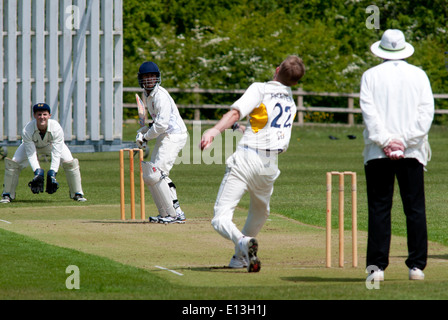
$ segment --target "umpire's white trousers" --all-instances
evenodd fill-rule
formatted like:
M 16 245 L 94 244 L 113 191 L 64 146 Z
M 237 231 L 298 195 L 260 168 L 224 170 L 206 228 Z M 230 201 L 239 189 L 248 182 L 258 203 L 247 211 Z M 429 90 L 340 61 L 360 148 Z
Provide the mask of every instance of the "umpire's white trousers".
M 216 231 L 224 237 L 234 242 L 236 247 L 239 240 L 242 236 L 256 237 L 259 232 L 268 218 L 270 209 L 269 204 L 271 196 L 273 192 L 273 185 L 280 173 L 277 164 L 277 155 L 266 156 L 259 154 L 256 150 L 245 148 L 239 146 L 234 154 L 227 159 L 226 164 L 226 171 L 220 187 L 214 209 L 214 217 L 212 220 L 212 225 Z M 247 219 L 241 232 L 233 222 L 234 210 L 241 199 L 247 191 L 250 195 L 250 204 Z

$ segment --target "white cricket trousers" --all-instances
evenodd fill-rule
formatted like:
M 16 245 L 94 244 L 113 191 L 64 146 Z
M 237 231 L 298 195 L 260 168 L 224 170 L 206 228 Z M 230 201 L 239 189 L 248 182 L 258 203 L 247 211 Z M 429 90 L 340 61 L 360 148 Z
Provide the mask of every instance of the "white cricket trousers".
M 27 157 L 25 145 L 21 144 L 17 149 L 12 159 L 14 161 L 20 164 L 21 170 L 29 166 L 28 155 Z M 60 157 L 61 161 L 60 163 L 71 161 L 74 159 L 70 150 L 64 142 L 62 148 Z M 41 155 L 51 156 L 52 149 L 52 145 L 42 148 L 36 148 L 36 152 L 38 156 Z M 50 168 L 57 173 L 59 168 L 54 168 Z
M 171 170 L 180 151 L 182 150 L 186 143 L 188 138 L 188 133 L 183 133 L 179 134 L 163 134 L 158 136 L 151 156 L 151 162 L 158 168 L 163 171 L 165 175 L 169 175 L 170 170 Z
M 158 136 L 151 156 L 151 161 L 156 167 L 162 171 L 165 176 L 165 180 L 168 184 L 170 191 L 170 195 L 173 202 L 173 205 L 176 211 L 182 212 L 178 200 L 176 188 L 173 182 L 169 177 L 170 170 L 171 170 L 177 158 L 179 153 L 185 145 L 188 139 L 188 133 L 181 133 L 179 134 L 163 134 Z M 158 212 L 162 215 L 161 211 Z
M 268 218 L 270 210 L 269 204 L 271 196 L 273 192 L 273 185 L 280 173 L 277 164 L 277 154 L 269 156 L 258 154 L 256 150 L 239 146 L 233 155 L 229 157 L 226 163 L 226 171 L 221 184 L 214 207 L 214 217 L 212 220 L 212 225 L 217 232 L 227 239 L 232 240 L 237 247 L 239 239 L 243 236 L 255 237 L 259 232 Z M 248 191 L 250 195 L 250 204 L 247 219 L 241 232 L 233 222 L 234 210 L 243 196 Z

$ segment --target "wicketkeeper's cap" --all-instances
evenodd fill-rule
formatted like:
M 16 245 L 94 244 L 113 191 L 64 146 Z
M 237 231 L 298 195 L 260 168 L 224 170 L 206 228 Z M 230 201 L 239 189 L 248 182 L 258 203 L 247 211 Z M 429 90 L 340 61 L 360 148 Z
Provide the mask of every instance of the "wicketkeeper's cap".
M 51 110 L 49 105 L 45 103 L 38 103 L 33 106 L 33 113 L 35 113 L 39 111 L 48 111 L 51 115 Z

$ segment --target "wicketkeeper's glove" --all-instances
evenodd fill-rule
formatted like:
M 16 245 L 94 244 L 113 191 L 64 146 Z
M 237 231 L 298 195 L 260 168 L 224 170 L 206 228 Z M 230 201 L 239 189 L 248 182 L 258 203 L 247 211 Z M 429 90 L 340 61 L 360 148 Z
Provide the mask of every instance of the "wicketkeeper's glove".
M 52 194 L 56 192 L 59 187 L 59 185 L 57 181 L 56 180 L 56 175 L 57 173 L 53 170 L 49 170 L 47 174 L 47 180 L 46 191 L 48 194 Z
M 44 170 L 39 168 L 40 169 L 36 169 L 34 173 L 35 174 L 34 178 L 30 181 L 28 185 L 33 193 L 36 194 L 37 194 L 44 191 Z

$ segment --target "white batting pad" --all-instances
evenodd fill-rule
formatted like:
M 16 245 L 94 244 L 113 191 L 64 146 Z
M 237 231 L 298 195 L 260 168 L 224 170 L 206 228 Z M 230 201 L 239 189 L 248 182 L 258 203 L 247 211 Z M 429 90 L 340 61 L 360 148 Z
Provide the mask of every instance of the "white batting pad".
M 160 215 L 163 217 L 168 216 L 176 217 L 176 213 L 174 208 L 169 185 L 161 171 L 151 162 L 142 161 L 142 165 L 143 177 L 145 183 L 148 187 L 151 193 Z
M 84 194 L 82 189 L 81 180 L 81 176 L 80 172 L 78 159 L 76 159 L 76 158 L 71 161 L 64 162 L 63 161 L 62 166 L 65 172 L 68 186 L 69 187 L 70 195 L 71 198 L 75 198 L 74 197 L 76 193 Z
M 12 197 L 10 198 L 15 199 L 15 194 L 16 188 L 18 184 L 19 176 L 21 169 L 19 163 L 16 162 L 8 158 L 4 158 L 5 166 L 4 187 L 3 193 L 8 193 Z

